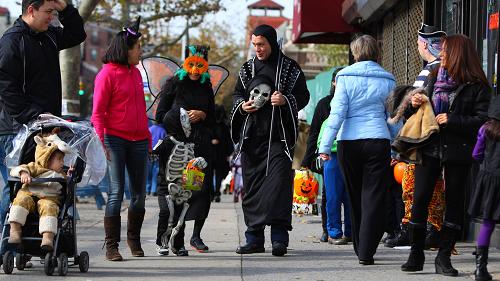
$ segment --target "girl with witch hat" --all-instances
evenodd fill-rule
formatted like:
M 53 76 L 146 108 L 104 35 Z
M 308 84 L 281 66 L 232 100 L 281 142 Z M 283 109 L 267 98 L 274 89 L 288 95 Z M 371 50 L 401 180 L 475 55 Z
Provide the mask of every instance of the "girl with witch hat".
M 127 243 L 131 250 L 133 256 L 138 257 L 144 256 L 140 241 L 140 234 L 145 213 L 145 190 L 146 182 L 148 149 L 151 150 L 151 136 L 148 126 L 142 79 L 141 75 L 136 66 L 139 62 L 141 51 L 139 40 L 141 34 L 139 30 L 140 17 L 130 26 L 126 27 L 113 38 L 103 59 L 104 66 L 96 77 L 93 101 L 93 111 L 91 120 L 105 148 L 110 178 L 110 184 L 104 220 L 106 255 L 106 260 L 119 261 L 123 259 L 118 250 L 118 243 L 120 239 L 121 220 L 120 213 L 124 190 L 125 180 L 125 168 L 129 175 L 131 197 L 128 211 L 127 234 Z

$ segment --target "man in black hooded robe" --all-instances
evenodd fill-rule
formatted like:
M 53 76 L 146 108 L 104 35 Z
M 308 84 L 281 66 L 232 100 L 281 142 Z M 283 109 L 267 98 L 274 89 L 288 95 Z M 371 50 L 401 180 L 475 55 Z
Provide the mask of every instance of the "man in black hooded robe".
M 241 157 L 245 195 L 242 204 L 247 229 L 245 233 L 246 239 L 246 244 L 237 248 L 236 252 L 240 254 L 247 254 L 264 252 L 264 229 L 266 225 L 271 225 L 272 254 L 276 256 L 282 256 L 286 254 L 289 240 L 288 233 L 292 228 L 291 221 L 293 190 L 293 175 L 292 164 L 293 152 L 298 132 L 297 112 L 309 102 L 309 93 L 307 89 L 305 77 L 299 65 L 293 60 L 285 56 L 279 48 L 275 29 L 267 25 L 260 25 L 253 31 L 252 42 L 256 56 L 245 63 L 239 71 L 239 78 L 233 96 L 233 108 L 231 116 L 231 136 L 234 144 L 237 145 L 236 152 L 237 157 Z M 271 88 L 269 99 L 262 106 L 258 107 L 254 99 L 250 99 L 250 93 L 264 84 Z

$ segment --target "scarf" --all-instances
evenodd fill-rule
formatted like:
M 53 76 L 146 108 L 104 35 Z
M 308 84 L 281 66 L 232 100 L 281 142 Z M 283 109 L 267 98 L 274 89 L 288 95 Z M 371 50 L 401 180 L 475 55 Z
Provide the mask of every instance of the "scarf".
M 434 87 L 432 98 L 432 102 L 435 115 L 442 113 L 448 113 L 449 108 L 450 104 L 450 94 L 459 86 L 452 78 L 444 67 L 440 67 L 438 73 L 437 77 L 437 81 L 435 82 Z

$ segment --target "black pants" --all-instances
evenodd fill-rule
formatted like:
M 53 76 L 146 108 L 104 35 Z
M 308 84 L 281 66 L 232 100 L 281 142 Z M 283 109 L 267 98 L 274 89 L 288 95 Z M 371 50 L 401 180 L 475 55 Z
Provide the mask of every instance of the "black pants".
M 161 247 L 161 237 L 168 227 L 168 221 L 170 213 L 168 206 L 167 200 L 165 196 L 168 192 L 166 186 L 159 186 L 158 191 L 158 196 L 159 210 L 160 208 L 158 219 L 156 244 Z M 179 232 L 176 236 L 173 246 L 178 249 L 181 247 L 184 247 L 185 223 L 184 223 Z M 173 226 L 174 227 L 176 226 L 179 219 L 179 216 L 182 210 L 183 206 L 181 205 L 175 205 L 174 211 Z
M 385 205 L 386 195 L 388 188 L 390 172 L 390 142 L 386 139 L 366 139 L 362 140 L 339 141 L 337 154 L 345 181 L 350 200 L 351 212 L 352 234 L 354 249 L 357 255 L 360 260 L 369 260 L 373 258 L 384 231 L 386 209 Z
M 326 189 L 324 181 L 323 182 L 322 189 L 321 208 L 321 213 L 322 225 L 323 233 L 328 233 L 327 228 L 327 220 L 326 201 Z
M 392 234 L 400 230 L 400 224 L 404 215 L 404 203 L 402 199 L 402 185 L 395 181 L 394 177 L 390 177 L 389 186 L 388 184 L 389 191 L 386 197 L 386 214 L 387 216 L 385 232 Z
M 447 163 L 441 164 L 439 159 L 423 155 L 422 161 L 422 165 L 415 165 L 415 183 L 414 200 L 412 208 L 412 222 L 426 224 L 428 213 L 428 206 L 431 200 L 436 182 L 441 174 L 442 169 L 444 169 L 445 191 L 445 221 L 452 224 L 462 227 L 464 218 L 465 191 L 467 183 L 468 175 L 470 171 L 470 165 L 464 164 L 455 164 Z

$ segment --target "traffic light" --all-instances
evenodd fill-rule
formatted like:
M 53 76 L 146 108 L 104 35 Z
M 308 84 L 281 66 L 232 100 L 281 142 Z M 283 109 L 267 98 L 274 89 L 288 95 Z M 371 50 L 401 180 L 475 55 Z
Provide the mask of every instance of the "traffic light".
M 78 95 L 82 96 L 83 95 L 85 94 L 85 90 L 83 81 L 79 81 L 79 88 Z

